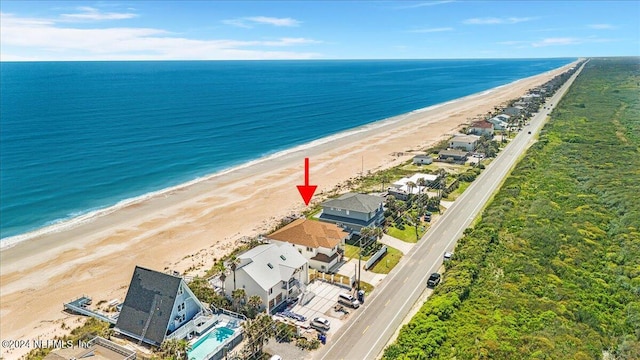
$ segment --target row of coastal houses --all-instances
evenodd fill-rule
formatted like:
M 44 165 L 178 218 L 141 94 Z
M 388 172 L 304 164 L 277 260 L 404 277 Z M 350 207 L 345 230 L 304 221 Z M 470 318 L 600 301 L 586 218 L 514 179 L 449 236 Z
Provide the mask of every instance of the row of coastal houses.
M 309 281 L 309 269 L 327 272 L 334 270 L 343 258 L 345 241 L 366 226 L 379 226 L 384 219 L 384 198 L 372 195 L 349 193 L 322 203 L 323 210 L 317 220 L 299 219 L 265 236 L 267 243 L 253 248 L 239 255 L 233 273 L 225 278 L 223 290 L 230 298 L 234 289 L 243 288 L 247 296 L 258 295 L 262 300 L 262 307 L 269 312 L 275 311 L 279 306 L 303 293 Z M 180 339 L 200 335 L 214 327 L 220 320 L 218 314 L 195 296 L 183 278 L 173 275 L 137 266 L 134 270 L 125 299 L 123 303 L 114 328 L 116 332 L 138 342 L 159 347 L 164 340 L 176 338 Z
M 336 198 L 330 199 L 321 204 L 322 210 L 316 220 L 298 219 L 264 237 L 268 244 L 258 246 L 238 256 L 238 261 L 233 276 L 225 277 L 225 291 L 229 297 L 234 288 L 243 288 L 248 296 L 257 295 L 261 297 L 264 308 L 269 312 L 274 312 L 284 303 L 301 295 L 309 281 L 309 268 L 322 272 L 336 272 L 342 261 L 346 241 L 355 234 L 359 234 L 362 228 L 380 226 L 384 220 L 384 198 L 368 194 L 348 193 Z

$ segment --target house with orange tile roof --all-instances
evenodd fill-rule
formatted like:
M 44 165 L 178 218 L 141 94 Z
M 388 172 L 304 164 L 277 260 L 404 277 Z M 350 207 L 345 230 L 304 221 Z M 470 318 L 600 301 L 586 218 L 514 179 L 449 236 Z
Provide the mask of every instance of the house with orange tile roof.
M 285 244 L 292 245 L 307 259 L 310 268 L 325 272 L 330 272 L 335 265 L 336 267 L 341 260 L 344 249 L 345 240 L 351 235 L 335 224 L 305 219 L 299 219 L 270 234 L 265 237 L 273 243 L 279 245 Z

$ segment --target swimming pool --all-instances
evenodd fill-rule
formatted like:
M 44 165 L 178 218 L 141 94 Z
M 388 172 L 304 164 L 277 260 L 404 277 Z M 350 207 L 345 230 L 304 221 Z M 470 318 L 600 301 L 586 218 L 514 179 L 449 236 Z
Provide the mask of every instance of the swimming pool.
M 235 332 L 234 330 L 226 327 L 219 327 L 210 331 L 199 339 L 192 345 L 192 349 L 188 353 L 188 358 L 191 360 L 205 360 L 208 355 L 212 355 L 218 350 L 225 340 L 233 336 Z

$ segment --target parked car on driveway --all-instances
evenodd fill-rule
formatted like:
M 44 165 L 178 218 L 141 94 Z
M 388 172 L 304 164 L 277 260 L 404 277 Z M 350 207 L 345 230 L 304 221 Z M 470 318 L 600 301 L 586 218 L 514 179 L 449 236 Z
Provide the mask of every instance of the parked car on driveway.
M 432 273 L 429 278 L 427 282 L 427 286 L 432 288 L 436 286 L 440 283 L 441 279 L 441 275 L 438 273 Z
M 449 252 L 445 252 L 444 255 L 444 260 L 446 261 L 451 260 L 451 259 L 453 255 L 453 253 Z
M 329 320 L 326 319 L 321 317 L 315 317 L 311 322 L 310 326 L 314 328 L 322 331 L 326 331 L 330 329 L 330 324 Z

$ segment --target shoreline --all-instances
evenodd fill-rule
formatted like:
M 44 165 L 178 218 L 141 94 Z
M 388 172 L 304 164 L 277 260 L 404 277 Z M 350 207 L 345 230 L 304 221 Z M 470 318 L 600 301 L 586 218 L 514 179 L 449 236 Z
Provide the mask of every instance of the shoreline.
M 332 134 L 301 144 L 265 155 L 255 160 L 246 161 L 239 164 L 226 167 L 212 173 L 169 187 L 151 191 L 140 195 L 121 200 L 114 204 L 85 212 L 80 215 L 51 221 L 50 223 L 30 231 L 21 234 L 0 238 L 0 252 L 5 251 L 25 241 L 35 240 L 39 237 L 72 229 L 119 210 L 131 206 L 195 185 L 201 182 L 207 181 L 265 162 L 277 159 L 300 151 L 311 150 L 315 147 L 350 136 L 388 126 L 401 122 L 413 115 L 428 111 L 434 110 L 440 107 L 471 99 L 497 91 L 502 88 L 516 84 L 521 81 L 544 74 L 543 73 L 526 78 L 518 79 L 506 84 L 458 98 L 416 109 L 409 112 L 382 119 Z
M 134 266 L 138 265 L 159 270 L 202 270 L 211 266 L 215 260 L 232 251 L 242 236 L 252 236 L 268 230 L 280 219 L 305 208 L 295 187 L 303 182 L 303 157 L 309 157 L 311 170 L 310 183 L 318 185 L 316 200 L 324 193 L 364 172 L 372 172 L 397 165 L 411 158 L 411 154 L 397 154 L 427 147 L 447 137 L 477 115 L 492 110 L 494 106 L 523 95 L 527 90 L 544 82 L 576 63 L 572 62 L 559 68 L 488 90 L 338 133 L 343 135 L 329 141 L 303 144 L 314 146 L 292 148 L 268 161 L 259 161 L 220 175 L 216 173 L 178 189 L 170 188 L 151 198 L 131 204 L 63 231 L 35 236 L 33 240 L 23 241 L 0 252 L 0 281 L 1 285 L 0 314 L 3 320 L 0 327 L 3 339 L 49 338 L 65 332 L 60 323 L 77 323 L 78 317 L 62 312 L 62 303 L 82 294 L 86 294 L 97 300 L 124 299 Z M 3 351 L 1 355 L 8 359 L 21 356 L 20 349 Z

